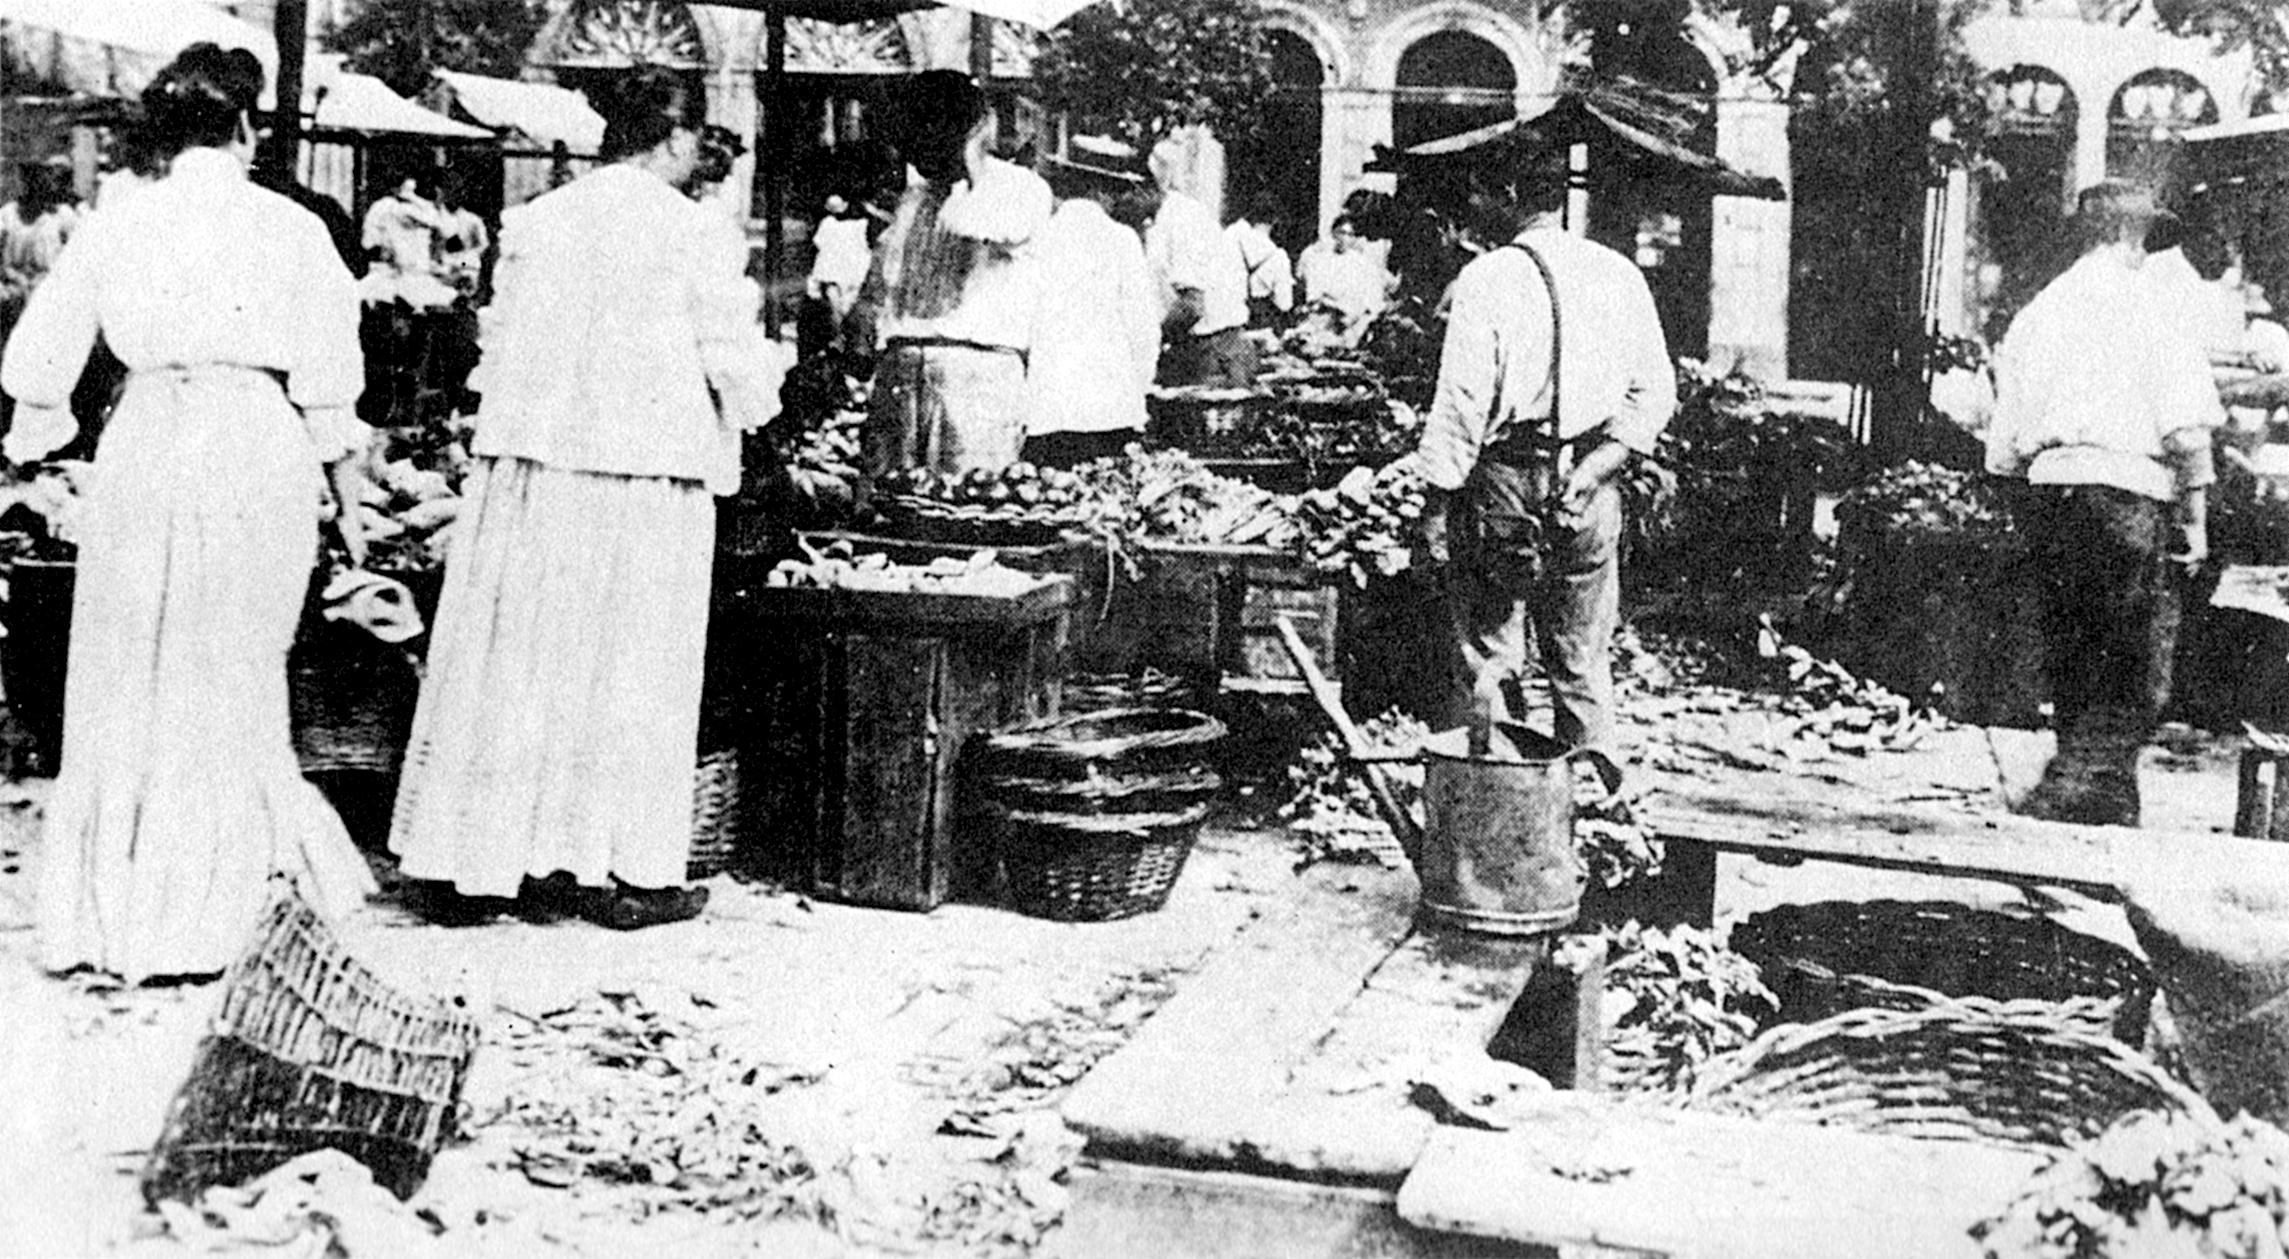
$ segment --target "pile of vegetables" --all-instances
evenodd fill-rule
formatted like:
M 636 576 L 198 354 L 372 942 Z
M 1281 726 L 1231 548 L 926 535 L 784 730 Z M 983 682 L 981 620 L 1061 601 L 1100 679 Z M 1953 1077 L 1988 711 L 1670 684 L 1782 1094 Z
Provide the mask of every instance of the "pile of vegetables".
M 1748 1044 L 1763 1019 L 1777 1012 L 1777 1000 L 1764 983 L 1757 965 L 1729 949 L 1721 937 L 1709 931 L 1685 925 L 1665 930 L 1645 927 L 1634 921 L 1604 931 L 1609 949 L 1603 1007 L 1608 1056 L 1623 1087 L 1640 1091 L 1679 1092 L 1690 1088 L 1702 1067 L 1713 1057 Z
M 1425 486 L 1410 460 L 1398 460 L 1379 469 L 1357 468 L 1332 489 L 1308 491 L 1299 497 L 1296 512 L 1297 534 L 1295 551 L 1318 572 L 1331 575 L 1348 574 L 1356 585 L 1364 589 L 1371 575 L 1394 576 L 1411 567 L 1414 526 L 1425 510 Z
M 1837 519 L 1844 536 L 1851 539 L 1915 541 L 1959 539 L 1998 541 L 2011 531 L 2009 507 L 1986 476 L 1913 460 L 1885 470 L 1844 494 L 1837 508 Z
M 864 414 L 856 411 L 837 412 L 813 428 L 803 431 L 785 461 L 787 478 L 796 501 L 793 505 L 800 525 L 831 525 L 846 522 L 854 509 L 861 476 L 860 468 Z
M 1328 730 L 1300 750 L 1297 761 L 1287 769 L 1293 795 L 1278 811 L 1302 842 L 1297 870 L 1322 862 L 1376 864 L 1397 870 L 1406 863 L 1405 853 L 1388 822 L 1379 812 L 1363 769 L 1348 762 L 1340 735 Z M 1433 733 L 1427 724 L 1395 707 L 1360 724 L 1361 739 L 1372 748 L 1417 749 Z M 1424 772 L 1419 763 L 1394 763 L 1384 767 L 1398 806 L 1421 822 Z
M 1160 542 L 1199 545 L 1288 545 L 1295 528 L 1287 500 L 1249 483 L 1213 473 L 1191 455 L 1179 450 L 1150 450 L 1134 445 L 1122 456 L 1094 461 L 1076 470 L 1086 487 L 1086 514 L 1092 529 L 1118 549 L 1131 543 Z
M 2124 1116 L 2096 1138 L 2062 1154 L 2036 1176 L 2000 1215 L 1976 1225 L 1972 1232 L 1992 1259 L 2256 1259 L 2289 1255 L 2289 1133 L 2246 1114 L 2227 1124 L 2208 1116 L 2139 1111 Z
M 457 438 L 440 448 L 421 445 L 415 439 L 386 430 L 357 509 L 369 552 L 365 566 L 376 571 L 427 572 L 444 566 L 447 528 L 461 513 L 460 484 L 469 463 L 465 445 Z
M 995 551 L 980 549 L 965 557 L 940 557 L 923 564 L 899 564 L 880 553 L 857 554 L 848 540 L 836 540 L 820 548 L 798 539 L 805 558 L 781 560 L 766 576 L 767 588 L 826 588 L 905 593 L 915 592 L 1009 598 L 1027 593 L 1044 579 L 1000 565 Z

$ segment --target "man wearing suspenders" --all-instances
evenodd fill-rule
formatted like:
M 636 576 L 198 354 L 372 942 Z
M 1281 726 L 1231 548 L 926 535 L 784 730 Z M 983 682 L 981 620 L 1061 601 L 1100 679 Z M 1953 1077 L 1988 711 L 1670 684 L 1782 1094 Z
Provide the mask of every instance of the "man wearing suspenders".
M 1648 285 L 1629 258 L 1564 230 L 1567 154 L 1563 149 L 1497 164 L 1473 175 L 1469 210 L 1482 239 L 1501 243 L 1467 265 L 1456 279 L 1436 390 L 1416 457 L 1432 494 L 1423 521 L 1425 551 L 1442 566 L 1459 653 L 1448 724 L 1466 721 L 1473 705 L 1496 707 L 1495 717 L 1522 718 L 1529 626 L 1549 682 L 1558 740 L 1570 747 L 1616 753 L 1609 647 L 1618 621 L 1621 505 L 1617 476 L 1633 454 L 1650 452 L 1676 406 L 1674 372 Z

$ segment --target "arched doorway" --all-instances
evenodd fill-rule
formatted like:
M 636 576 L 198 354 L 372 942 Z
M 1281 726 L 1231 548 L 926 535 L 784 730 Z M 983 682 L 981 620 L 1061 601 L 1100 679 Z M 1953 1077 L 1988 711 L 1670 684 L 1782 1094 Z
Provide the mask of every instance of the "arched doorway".
M 533 58 L 535 63 L 553 69 L 560 85 L 588 93 L 606 79 L 633 66 L 662 66 L 681 72 L 695 96 L 700 93 L 709 61 L 704 39 L 688 6 L 679 0 L 577 0 L 548 34 L 546 47 Z
M 1410 45 L 1400 57 L 1396 71 L 1392 123 L 1393 145 L 1401 148 L 1487 126 L 1514 117 L 1517 78 L 1510 60 L 1498 47 L 1478 35 L 1452 30 L 1433 33 Z
M 1274 238 L 1293 255 L 1309 245 L 1317 234 L 1322 122 L 1321 92 L 1326 70 L 1310 42 L 1288 30 L 1269 31 L 1275 87 L 1261 107 L 1254 129 L 1231 140 L 1227 167 L 1231 193 L 1228 216 L 1267 205 L 1275 217 Z
M 2000 172 L 1984 181 L 1975 203 L 1981 256 L 1978 294 L 1987 310 L 1986 326 L 1991 341 L 2006 326 L 2009 318 L 2072 260 L 2073 246 L 2067 223 L 2076 189 L 2075 146 L 2080 105 L 2063 78 L 2040 66 L 2018 65 L 1992 75 L 1986 86 L 1990 123 L 1985 153 Z
M 778 144 L 788 184 L 788 212 L 798 222 L 816 219 L 829 192 L 851 200 L 870 195 L 892 202 L 902 181 L 902 166 L 877 134 L 883 104 L 883 86 L 912 71 L 914 60 L 898 20 L 846 23 L 800 19 L 787 22 L 786 75 L 776 100 L 768 97 L 765 85 L 758 81 L 758 96 L 766 110 L 776 103 L 784 112 L 784 131 L 768 126 Z M 763 183 L 774 175 L 758 162 L 755 204 L 764 205 Z

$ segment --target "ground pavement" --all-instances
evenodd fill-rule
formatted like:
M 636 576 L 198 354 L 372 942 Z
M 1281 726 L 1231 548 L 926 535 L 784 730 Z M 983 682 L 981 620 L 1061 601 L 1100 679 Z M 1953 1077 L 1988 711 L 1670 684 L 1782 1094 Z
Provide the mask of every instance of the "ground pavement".
M 1061 925 L 975 905 L 918 915 L 814 902 L 779 889 L 719 879 L 701 921 L 621 936 L 575 922 L 444 929 L 378 906 L 342 928 L 362 957 L 405 985 L 462 995 L 486 1015 L 486 1039 L 467 1090 L 470 1142 L 445 1153 L 409 1208 L 351 1195 L 313 1203 L 333 1224 L 218 1213 L 161 1223 L 141 1211 L 132 1180 L 213 1006 L 214 987 L 120 992 L 39 976 L 31 965 L 28 903 L 42 781 L 27 780 L 0 797 L 0 1169 L 0 1256 L 228 1253 L 271 1230 L 261 1255 L 321 1254 L 331 1233 L 350 1254 L 498 1255 L 1028 1253 L 1058 1226 L 1073 1142 L 1054 1116 L 1065 1090 L 1252 922 L 1293 892 L 1296 846 L 1283 832 L 1225 825 L 1208 830 L 1164 912 L 1115 924 Z M 1956 727 L 1916 747 L 1829 768 L 1905 792 L 1950 791 L 1975 807 L 1993 807 L 2031 786 L 2048 752 L 2048 735 Z M 1726 859 L 1718 909 L 1726 919 L 1778 902 L 1848 896 L 2015 898 L 2008 889 L 1822 866 L 1762 867 Z M 2149 824 L 2185 830 L 2226 830 L 2235 791 L 2230 747 L 2218 739 L 2172 730 L 2144 762 Z M 2120 937 L 2119 912 L 2090 907 L 2077 925 Z

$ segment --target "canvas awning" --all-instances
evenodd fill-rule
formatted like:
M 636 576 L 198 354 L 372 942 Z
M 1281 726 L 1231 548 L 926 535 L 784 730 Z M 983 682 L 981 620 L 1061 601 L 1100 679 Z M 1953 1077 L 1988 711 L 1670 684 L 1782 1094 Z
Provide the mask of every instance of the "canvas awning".
M 551 85 L 518 82 L 440 69 L 432 73 L 450 90 L 457 106 L 484 126 L 515 131 L 545 146 L 562 142 L 575 154 L 593 154 L 601 143 L 605 122 L 581 93 Z
M 491 131 L 447 118 L 396 94 L 377 78 L 344 71 L 334 76 L 319 97 L 313 125 L 318 128 L 377 133 L 420 135 L 444 139 L 472 140 L 496 138 Z
M 1591 148 L 1593 167 L 1602 165 L 1604 173 L 1637 182 L 1707 196 L 1732 196 L 1771 200 L 1785 199 L 1784 189 L 1777 179 L 1748 175 L 1713 157 L 1636 125 L 1586 93 L 1564 92 L 1548 110 L 1527 119 L 1510 119 L 1468 132 L 1395 150 L 1379 145 L 1369 171 L 1418 173 L 1459 170 L 1516 154 L 1583 144 Z
M 252 51 L 264 65 L 266 82 L 275 79 L 278 63 L 276 44 L 271 33 L 200 0 L 0 0 L 0 40 L 10 58 L 32 75 L 71 92 L 101 96 L 136 97 L 164 65 L 185 48 L 202 41 Z

